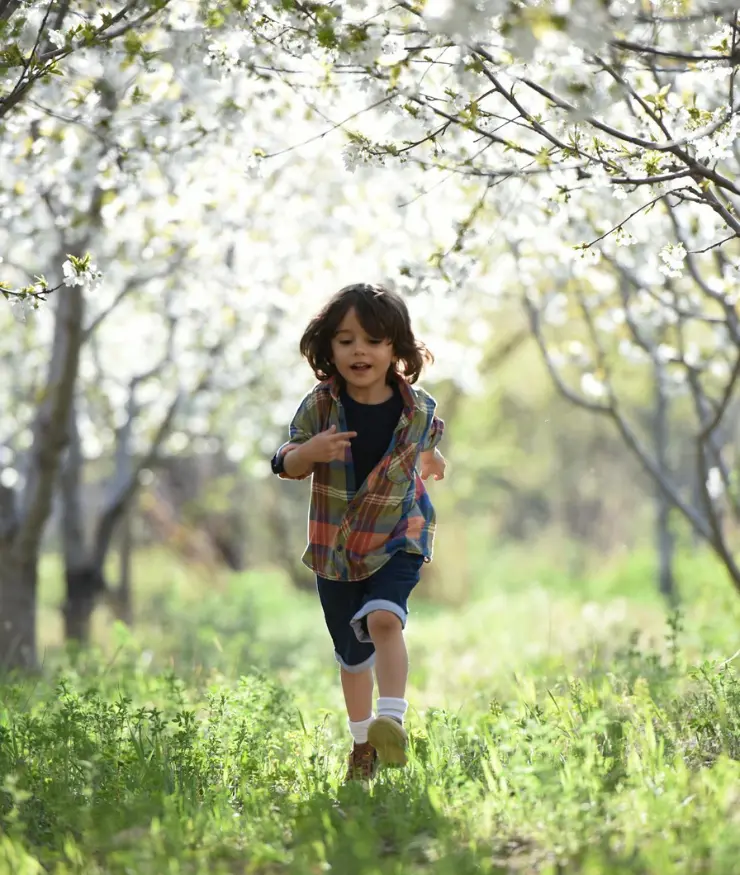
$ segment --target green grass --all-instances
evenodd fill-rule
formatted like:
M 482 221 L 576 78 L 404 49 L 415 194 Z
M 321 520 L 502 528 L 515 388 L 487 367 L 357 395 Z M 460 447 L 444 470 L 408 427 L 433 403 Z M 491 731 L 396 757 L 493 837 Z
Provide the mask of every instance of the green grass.
M 218 873 L 381 875 L 516 873 L 737 875 L 740 856 L 740 679 L 728 658 L 737 648 L 740 602 L 708 559 L 685 557 L 679 569 L 686 599 L 681 620 L 668 622 L 652 589 L 646 557 L 635 556 L 568 584 L 555 573 L 550 588 L 544 562 L 504 553 L 491 556 L 469 603 L 449 608 L 416 599 L 408 636 L 412 659 L 410 698 L 411 763 L 407 771 L 382 774 L 369 790 L 341 784 L 348 742 L 335 669 L 316 598 L 290 589 L 281 576 L 267 571 L 205 582 L 159 556 L 139 556 L 139 621 L 133 633 L 112 624 L 103 607 L 95 618 L 96 650 L 63 655 L 55 611 L 60 595 L 52 561 L 45 568 L 40 636 L 48 648 L 43 676 L 0 685 L 0 875 Z

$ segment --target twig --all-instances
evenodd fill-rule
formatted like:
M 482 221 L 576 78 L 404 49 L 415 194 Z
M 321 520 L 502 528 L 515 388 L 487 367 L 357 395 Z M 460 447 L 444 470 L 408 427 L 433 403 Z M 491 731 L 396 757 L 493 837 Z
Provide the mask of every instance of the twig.
M 731 64 L 735 64 L 739 62 L 734 55 L 712 54 L 689 52 L 684 52 L 665 49 L 624 40 L 615 40 L 610 43 L 614 47 L 641 54 L 647 54 L 665 58 L 687 61 L 694 63 L 700 61 L 726 61 Z
M 722 662 L 718 664 L 717 668 L 720 669 L 725 667 L 734 661 L 740 654 L 740 648 L 730 657 Z
M 691 254 L 702 254 L 721 246 L 725 243 L 737 238 L 737 234 L 731 234 L 721 240 L 702 249 L 694 250 L 686 250 Z
M 630 214 L 618 224 L 589 243 L 584 245 L 586 249 L 590 248 L 616 231 L 621 229 L 627 222 L 665 197 L 666 196 L 662 193 L 641 206 Z

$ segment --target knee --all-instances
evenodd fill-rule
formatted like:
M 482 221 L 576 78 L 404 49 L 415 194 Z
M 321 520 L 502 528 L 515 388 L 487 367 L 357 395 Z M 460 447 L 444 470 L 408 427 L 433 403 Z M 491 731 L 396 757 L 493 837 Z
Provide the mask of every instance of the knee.
M 378 610 L 368 615 L 367 622 L 368 631 L 373 641 L 391 636 L 396 634 L 402 630 L 402 623 L 399 617 L 395 614 L 389 611 L 383 610 Z

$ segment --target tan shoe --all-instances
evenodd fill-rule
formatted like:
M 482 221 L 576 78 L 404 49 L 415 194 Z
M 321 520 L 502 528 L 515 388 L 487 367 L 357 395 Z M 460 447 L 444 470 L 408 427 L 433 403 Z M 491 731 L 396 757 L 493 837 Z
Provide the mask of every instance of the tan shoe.
M 374 777 L 377 770 L 378 755 L 376 750 L 370 743 L 355 743 L 349 757 L 347 773 L 345 779 L 345 783 L 356 781 L 370 781 Z
M 377 751 L 380 763 L 387 766 L 405 766 L 407 762 L 407 755 L 408 737 L 403 725 L 391 717 L 381 716 L 373 721 L 368 730 L 368 741 Z

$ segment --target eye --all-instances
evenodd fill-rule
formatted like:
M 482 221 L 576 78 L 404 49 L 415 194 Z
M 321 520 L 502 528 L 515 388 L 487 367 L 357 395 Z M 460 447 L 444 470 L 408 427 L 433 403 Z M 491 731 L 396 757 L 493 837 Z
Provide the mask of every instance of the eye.
M 352 341 L 350 340 L 340 340 L 338 341 L 339 345 L 346 346 L 350 345 Z
M 380 339 L 375 339 L 371 338 L 369 342 L 373 345 L 379 345 L 383 343 L 384 343 L 384 341 Z

